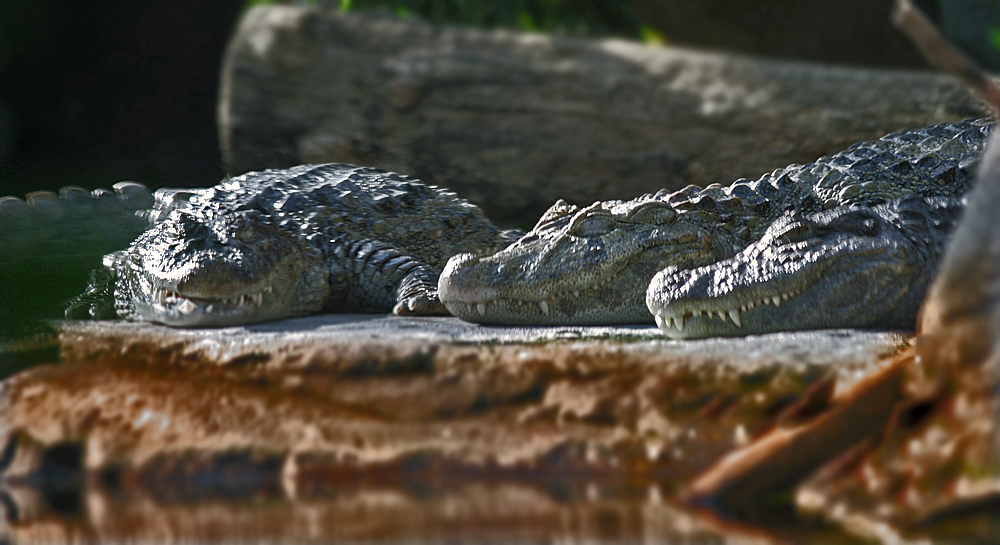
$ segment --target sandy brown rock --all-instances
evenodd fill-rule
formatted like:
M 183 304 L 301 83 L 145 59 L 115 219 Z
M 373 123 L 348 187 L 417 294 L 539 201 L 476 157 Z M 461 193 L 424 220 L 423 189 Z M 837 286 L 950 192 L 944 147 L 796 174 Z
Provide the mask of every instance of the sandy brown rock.
M 988 111 L 948 76 L 916 71 L 887 71 L 768 60 L 671 48 L 655 48 L 620 40 L 592 40 L 438 27 L 412 20 L 352 15 L 294 6 L 257 7 L 246 14 L 227 51 L 219 116 L 223 153 L 232 173 L 311 162 L 338 161 L 375 166 L 418 176 L 426 182 L 448 187 L 482 207 L 493 220 L 530 224 L 559 197 L 583 206 L 597 200 L 626 199 L 665 188 L 733 182 L 794 163 L 804 163 L 896 130 L 986 115 Z
M 881 358 L 902 348 L 907 338 L 896 334 L 821 332 L 681 343 L 660 339 L 652 327 L 588 328 L 484 328 L 449 319 L 357 318 L 331 316 L 220 330 L 175 330 L 148 324 L 67 322 L 61 329 L 62 364 L 35 368 L 6 382 L 3 428 L 8 441 L 5 479 L 25 483 L 64 458 L 51 457 L 52 448 L 77 448 L 77 469 L 89 474 L 113 473 L 119 481 L 195 488 L 206 481 L 223 488 L 270 482 L 368 482 L 374 479 L 433 479 L 445 475 L 494 480 L 603 478 L 662 482 L 674 489 L 726 452 L 795 414 L 800 405 L 824 407 L 832 394 L 881 367 Z

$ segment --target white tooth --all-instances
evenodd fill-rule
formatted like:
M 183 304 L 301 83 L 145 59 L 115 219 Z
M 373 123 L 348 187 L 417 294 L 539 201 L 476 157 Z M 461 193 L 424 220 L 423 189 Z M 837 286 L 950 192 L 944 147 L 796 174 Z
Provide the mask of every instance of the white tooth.
M 549 310 L 547 301 L 543 300 L 538 303 L 538 305 L 544 315 L 549 316 Z
M 669 329 L 673 327 L 673 316 L 666 316 L 665 321 L 666 325 L 666 329 Z
M 476 307 L 478 312 L 480 316 L 484 316 L 486 307 L 485 303 L 477 303 Z
M 664 329 L 663 323 L 663 319 L 661 315 L 657 314 L 658 315 L 654 315 L 655 321 L 658 328 L 663 329 Z
M 755 308 L 755 303 L 753 302 L 751 302 L 747 305 L 748 309 L 752 309 L 751 310 Z
M 773 296 L 771 300 L 773 302 L 774 306 L 779 307 L 781 301 L 781 297 L 777 296 Z
M 788 293 L 785 293 L 781 294 L 781 299 L 786 300 L 786 302 L 789 298 L 789 294 Z
M 675 322 L 679 331 L 683 331 L 685 318 L 683 315 L 682 315 L 675 318 Z
M 715 313 L 718 319 L 725 321 L 726 318 L 724 313 L 722 312 L 724 311 L 716 311 Z
M 186 313 L 190 313 L 194 311 L 197 307 L 189 300 L 184 300 L 184 302 L 180 304 L 177 308 L 180 312 Z
M 768 299 L 765 299 L 758 301 L 758 304 L 761 305 L 766 305 L 770 304 L 770 300 Z
M 212 305 L 208 305 L 206 309 L 206 313 L 212 313 L 214 309 L 214 306 Z
M 733 322 L 738 326 L 736 327 L 741 327 L 740 312 L 736 309 L 730 309 L 728 313 Z

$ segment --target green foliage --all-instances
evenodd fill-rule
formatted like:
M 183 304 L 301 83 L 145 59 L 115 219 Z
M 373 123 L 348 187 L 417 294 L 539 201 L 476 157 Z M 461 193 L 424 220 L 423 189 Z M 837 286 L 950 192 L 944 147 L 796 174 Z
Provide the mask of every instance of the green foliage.
M 667 38 L 659 31 L 652 27 L 644 25 L 640 27 L 640 39 L 645 43 L 649 45 L 667 45 Z
M 577 35 L 614 35 L 642 39 L 646 34 L 632 15 L 628 7 L 628 0 L 333 0 L 326 4 L 338 6 L 343 11 L 383 9 L 402 17 L 413 15 L 432 22 L 465 25 L 486 28 L 507 28 L 533 32 L 553 32 Z M 247 6 L 280 2 L 280 0 L 247 0 Z M 299 3 L 314 4 L 317 0 L 299 0 Z
M 992 26 L 988 26 L 986 30 L 989 42 L 995 51 L 1000 51 L 1000 28 Z

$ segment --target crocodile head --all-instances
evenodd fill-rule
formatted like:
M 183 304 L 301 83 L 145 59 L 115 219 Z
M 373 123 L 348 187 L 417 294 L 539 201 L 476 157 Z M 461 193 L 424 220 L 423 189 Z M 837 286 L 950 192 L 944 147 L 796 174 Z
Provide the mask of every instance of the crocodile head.
M 774 331 L 850 327 L 870 327 L 892 329 L 913 329 L 916 315 L 949 230 L 962 206 L 957 198 L 922 199 L 912 198 L 870 207 L 853 205 L 805 216 L 787 214 L 774 222 L 760 240 L 730 259 L 692 270 L 669 267 L 653 277 L 646 295 L 647 304 L 661 329 L 671 338 L 692 338 L 760 334 Z
M 687 214 L 679 214 L 660 194 L 626 202 L 614 201 L 598 202 L 582 209 L 560 200 L 547 211 L 532 230 L 504 250 L 489 256 L 463 254 L 452 257 L 441 275 L 438 288 L 440 298 L 450 312 L 464 320 L 481 323 L 528 324 L 570 324 L 641 323 L 653 321 L 642 299 L 646 286 L 655 273 L 670 263 L 686 266 L 695 266 L 715 261 L 723 237 L 714 236 L 710 221 L 696 221 Z
M 329 291 L 328 280 L 316 278 L 326 273 L 320 253 L 293 232 L 277 228 L 267 216 L 253 209 L 225 215 L 196 215 L 180 209 L 139 237 L 127 250 L 109 256 L 118 279 L 115 290 L 116 306 L 125 317 L 177 326 L 218 326 L 251 323 L 319 311 Z

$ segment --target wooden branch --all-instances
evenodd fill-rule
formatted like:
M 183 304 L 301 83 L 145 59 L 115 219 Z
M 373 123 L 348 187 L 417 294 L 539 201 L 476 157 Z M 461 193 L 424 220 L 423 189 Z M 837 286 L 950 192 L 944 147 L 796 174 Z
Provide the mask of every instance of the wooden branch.
M 908 35 L 930 64 L 943 71 L 952 74 L 996 111 L 1000 111 L 1000 89 L 976 63 L 970 59 L 946 39 L 924 13 L 909 0 L 897 0 L 893 16 L 893 23 Z

